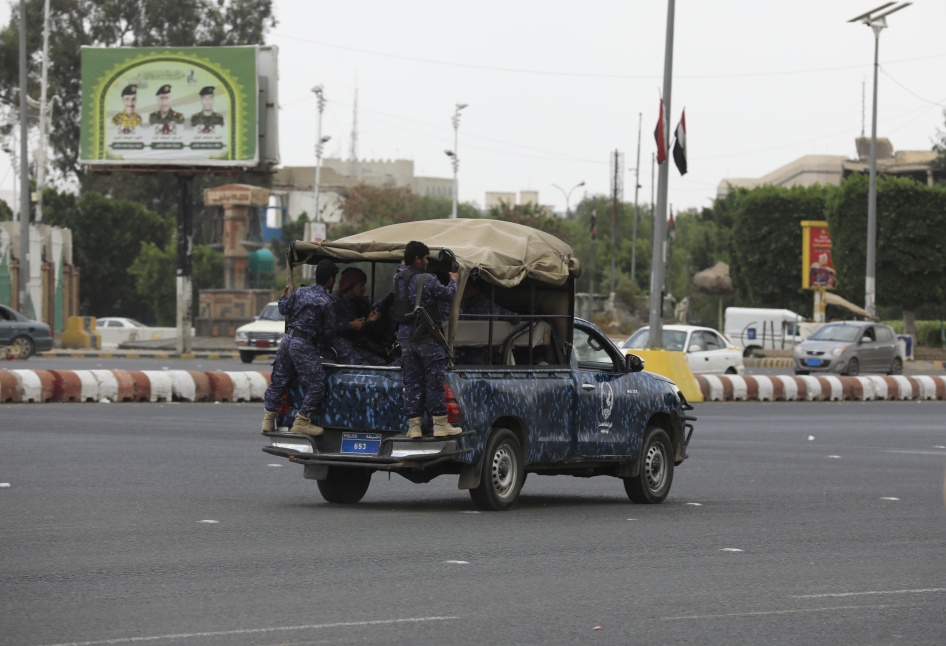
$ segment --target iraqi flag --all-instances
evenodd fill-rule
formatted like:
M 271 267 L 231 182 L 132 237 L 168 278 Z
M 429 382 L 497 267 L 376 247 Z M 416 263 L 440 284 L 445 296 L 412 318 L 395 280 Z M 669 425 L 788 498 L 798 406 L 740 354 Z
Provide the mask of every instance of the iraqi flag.
M 667 158 L 667 141 L 664 123 L 664 106 L 661 98 L 660 103 L 660 112 L 658 122 L 654 134 L 657 145 L 657 154 L 656 159 L 658 164 L 661 164 L 665 162 Z
M 597 220 L 596 207 L 594 207 L 591 216 L 590 229 L 590 233 L 592 240 L 596 240 L 596 232 Z
M 675 131 L 675 141 L 672 152 L 675 163 L 681 175 L 685 175 L 687 171 L 686 133 L 685 114 L 685 109 L 681 115 L 681 119 Z

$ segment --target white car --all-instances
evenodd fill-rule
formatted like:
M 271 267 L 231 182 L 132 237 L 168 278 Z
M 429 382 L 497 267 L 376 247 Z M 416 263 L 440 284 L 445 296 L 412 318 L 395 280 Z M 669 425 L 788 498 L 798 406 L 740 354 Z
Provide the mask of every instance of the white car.
M 254 321 L 238 328 L 235 334 L 235 342 L 238 349 L 241 361 L 245 363 L 252 363 L 258 354 L 275 354 L 279 347 L 285 331 L 285 317 L 279 313 L 277 302 L 271 302 L 264 307 Z
M 687 325 L 663 325 L 663 347 L 669 351 L 685 351 L 688 364 L 693 374 L 744 374 L 743 351 L 736 347 L 723 335 L 711 328 Z M 647 349 L 649 340 L 649 327 L 644 327 L 638 330 L 621 345 L 621 349 L 627 354 L 632 354 L 635 349 Z
M 150 327 L 134 319 L 119 317 L 104 317 L 96 319 L 96 328 L 123 328 L 127 329 L 136 328 L 147 328 Z

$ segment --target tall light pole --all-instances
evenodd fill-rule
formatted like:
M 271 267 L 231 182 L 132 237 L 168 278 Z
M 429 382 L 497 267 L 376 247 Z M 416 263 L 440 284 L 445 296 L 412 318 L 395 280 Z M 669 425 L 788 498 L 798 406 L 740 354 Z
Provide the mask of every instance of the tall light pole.
M 650 288 L 649 339 L 648 348 L 663 348 L 663 330 L 662 317 L 665 270 L 665 253 L 667 222 L 667 206 L 669 171 L 669 158 L 658 164 L 657 193 L 657 202 L 653 220 L 652 265 Z M 671 112 L 671 99 L 675 0 L 668 0 L 668 12 L 667 16 L 662 106 L 663 112 L 661 119 L 664 126 L 662 147 L 669 155 L 669 121 L 668 116 Z
M 452 118 L 452 122 L 454 130 L 454 145 L 453 150 L 445 150 L 445 154 L 451 158 L 454 176 L 453 185 L 453 192 L 451 218 L 457 218 L 458 188 L 458 169 L 459 165 L 458 148 L 458 131 L 460 119 L 460 111 L 469 105 L 457 102 L 455 108 L 455 112 Z
M 637 159 L 635 171 L 635 187 L 634 210 L 632 241 L 632 248 L 631 269 L 630 274 L 632 283 L 636 283 L 636 247 L 639 213 L 639 201 L 638 203 L 640 184 L 640 157 L 641 141 L 642 113 L 639 113 L 639 126 L 637 152 Z
M 580 187 L 585 186 L 585 182 L 584 180 L 574 186 L 566 192 L 563 188 L 558 185 L 553 183 L 552 186 L 556 188 L 561 191 L 563 195 L 566 199 L 566 219 L 570 218 L 570 196 L 574 190 Z
M 887 27 L 886 16 L 909 6 L 912 2 L 904 2 L 894 6 L 896 2 L 888 2 L 847 22 L 861 22 L 872 28 L 875 38 L 873 95 L 869 182 L 865 290 L 865 309 L 872 315 L 876 314 L 876 210 L 877 120 L 878 100 L 879 37 L 882 30 Z
M 322 135 L 322 116 L 326 102 L 323 90 L 323 86 L 320 84 L 311 89 L 316 94 L 317 102 L 317 133 L 315 149 L 316 157 L 316 161 L 314 191 L 314 220 L 319 223 L 321 219 L 319 206 L 320 198 L 320 175 L 321 161 L 324 144 L 329 141 L 331 137 Z

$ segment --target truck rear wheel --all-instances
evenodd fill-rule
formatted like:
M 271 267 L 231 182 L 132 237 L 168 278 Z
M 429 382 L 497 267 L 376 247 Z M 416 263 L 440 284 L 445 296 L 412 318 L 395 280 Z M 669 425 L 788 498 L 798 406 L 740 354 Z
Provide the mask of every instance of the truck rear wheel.
M 666 432 L 661 427 L 651 426 L 645 433 L 639 471 L 637 476 L 623 479 L 626 492 L 632 502 L 642 504 L 657 504 L 663 502 L 669 493 L 672 484 L 674 467 L 672 444 Z
M 509 429 L 497 428 L 489 437 L 483 462 L 480 485 L 470 490 L 471 497 L 476 507 L 486 511 L 505 511 L 513 508 L 516 503 L 525 478 L 522 451 L 517 437 Z
M 337 504 L 355 504 L 363 498 L 369 487 L 372 472 L 366 469 L 345 467 L 329 467 L 327 479 L 317 481 L 319 492 L 327 502 Z

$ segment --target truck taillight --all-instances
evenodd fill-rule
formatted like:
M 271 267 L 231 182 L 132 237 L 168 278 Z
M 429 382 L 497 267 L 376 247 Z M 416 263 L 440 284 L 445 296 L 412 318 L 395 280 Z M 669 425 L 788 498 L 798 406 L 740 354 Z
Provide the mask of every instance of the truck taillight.
M 456 423 L 460 421 L 461 411 L 454 393 L 449 385 L 445 383 L 444 385 L 446 406 L 447 410 L 447 419 L 448 423 Z

